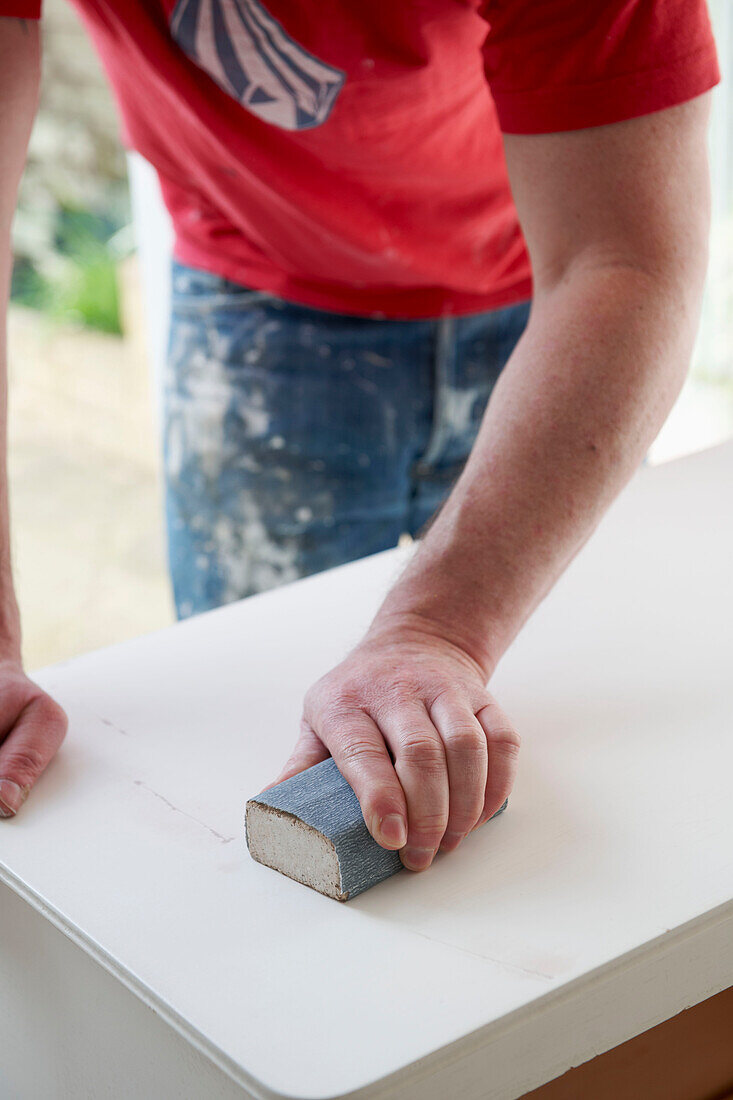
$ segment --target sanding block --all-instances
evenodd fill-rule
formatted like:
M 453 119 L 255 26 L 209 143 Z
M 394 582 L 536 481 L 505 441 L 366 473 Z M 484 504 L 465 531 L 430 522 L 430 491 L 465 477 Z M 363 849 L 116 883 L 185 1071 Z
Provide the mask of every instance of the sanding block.
M 328 758 L 250 799 L 246 804 L 245 829 L 248 849 L 255 860 L 338 901 L 346 901 L 404 869 L 398 852 L 385 849 L 374 840 L 366 826 L 357 797 L 349 784 L 339 771 L 333 758 Z M 507 806 L 508 799 L 492 817 L 498 816 Z

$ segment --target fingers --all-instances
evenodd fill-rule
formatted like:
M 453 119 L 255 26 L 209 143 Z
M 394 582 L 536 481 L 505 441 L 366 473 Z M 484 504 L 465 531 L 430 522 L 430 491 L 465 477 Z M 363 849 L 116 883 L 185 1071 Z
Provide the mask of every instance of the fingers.
M 407 834 L 407 810 L 404 793 L 391 762 L 383 737 L 375 723 L 367 714 L 359 710 L 349 710 L 341 713 L 334 711 L 321 718 L 318 727 L 319 736 L 328 747 L 339 770 L 356 794 L 369 832 L 382 847 L 392 850 L 403 848 Z
M 300 739 L 275 784 L 331 756 L 357 796 L 369 833 L 386 849 L 399 850 L 403 864 L 411 870 L 421 871 L 430 865 L 438 849 L 453 851 L 464 837 L 498 811 L 510 794 L 516 773 L 520 740 L 510 721 L 485 689 L 456 682 L 429 697 L 419 682 L 399 685 L 393 680 L 390 689 L 374 692 L 370 687 L 384 670 L 378 666 L 373 680 L 357 680 L 343 673 L 321 679 L 305 697 Z
M 486 735 L 474 712 L 462 698 L 441 694 L 430 707 L 430 715 L 444 743 L 450 791 L 450 807 L 448 821 L 440 846 L 442 851 L 453 851 L 476 825 L 484 807 L 489 761 Z
M 402 863 L 411 870 L 422 870 L 430 865 L 446 828 L 449 815 L 449 784 L 444 745 L 423 704 L 414 703 L 400 706 L 397 710 L 386 709 L 378 716 L 380 729 L 395 758 L 394 769 L 399 779 L 407 803 L 408 827 L 406 847 L 401 853 Z
M 478 711 L 476 716 L 485 733 L 488 749 L 488 777 L 483 808 L 478 822 L 480 826 L 498 811 L 511 792 L 516 776 L 521 740 L 520 735 L 494 699 Z
M 46 695 L 39 695 L 27 704 L 0 746 L 0 817 L 11 817 L 17 812 L 34 784 L 61 745 L 67 729 L 67 718 L 61 707 Z
M 348 709 L 318 718 L 318 736 L 305 720 L 301 741 L 285 770 L 291 774 L 325 757 L 329 750 L 342 774 L 354 789 L 372 837 L 385 848 L 397 850 L 406 868 L 417 871 L 427 869 L 439 848 L 452 852 L 466 835 L 497 812 L 510 794 L 516 775 L 520 738 L 507 716 L 492 698 L 475 713 L 459 696 L 442 695 L 429 710 L 418 702 L 376 710 L 374 718 L 359 709 Z

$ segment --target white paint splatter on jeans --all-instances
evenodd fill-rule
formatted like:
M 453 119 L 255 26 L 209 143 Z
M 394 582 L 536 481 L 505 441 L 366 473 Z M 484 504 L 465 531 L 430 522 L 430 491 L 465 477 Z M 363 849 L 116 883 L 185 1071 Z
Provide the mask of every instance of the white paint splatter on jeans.
M 527 321 L 528 304 L 456 320 L 394 321 L 340 315 L 286 303 L 265 292 L 252 291 L 220 277 L 174 264 L 172 319 L 164 398 L 165 428 L 164 444 L 169 558 L 178 615 L 184 617 L 395 545 L 402 534 L 417 535 L 448 494 L 471 450 L 492 387 Z

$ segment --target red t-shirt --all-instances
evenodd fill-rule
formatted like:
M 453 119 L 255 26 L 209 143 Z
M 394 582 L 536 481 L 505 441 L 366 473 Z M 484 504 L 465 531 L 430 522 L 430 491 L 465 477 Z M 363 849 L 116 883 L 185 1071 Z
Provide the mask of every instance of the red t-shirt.
M 720 79 L 705 0 L 219 0 L 74 0 L 101 54 L 119 103 L 125 140 L 156 167 L 176 231 L 175 252 L 180 261 L 307 305 L 356 314 L 415 317 L 474 312 L 522 300 L 531 294 L 530 266 L 507 181 L 500 133 L 538 133 L 583 128 L 635 117 L 683 102 L 711 88 Z M 41 0 L 0 0 L 0 15 L 39 17 Z

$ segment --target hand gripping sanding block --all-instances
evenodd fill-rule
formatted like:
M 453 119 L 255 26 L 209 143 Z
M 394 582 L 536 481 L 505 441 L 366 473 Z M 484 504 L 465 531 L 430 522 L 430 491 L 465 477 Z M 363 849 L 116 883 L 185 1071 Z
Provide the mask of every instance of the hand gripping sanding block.
M 369 833 L 354 791 L 339 771 L 333 758 L 328 758 L 250 799 L 246 804 L 245 829 L 249 852 L 255 860 L 338 901 L 346 901 L 404 869 L 398 852 L 382 848 Z M 507 806 L 508 799 L 493 816 L 498 816 Z

